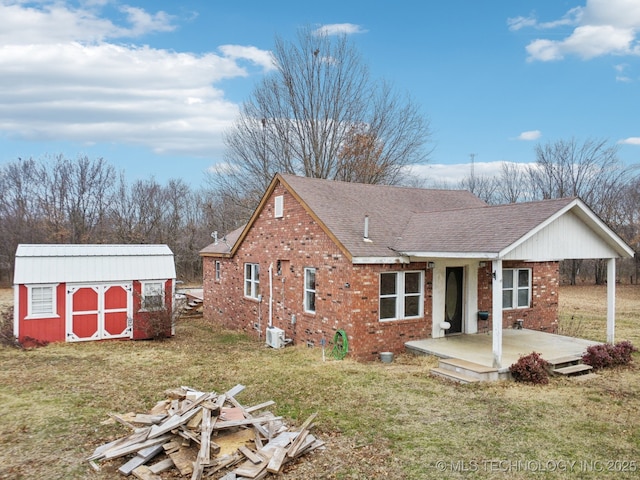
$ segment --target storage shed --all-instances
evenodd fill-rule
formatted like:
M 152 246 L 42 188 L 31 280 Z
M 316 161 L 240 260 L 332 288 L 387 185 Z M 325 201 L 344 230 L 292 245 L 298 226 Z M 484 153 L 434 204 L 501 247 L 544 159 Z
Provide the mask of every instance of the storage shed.
M 128 245 L 100 244 L 70 245 L 46 244 L 34 245 L 20 244 L 16 252 L 14 278 L 14 334 L 21 343 L 37 342 L 82 341 L 125 338 L 142 339 L 158 335 L 157 326 L 158 319 L 164 322 L 167 337 L 173 334 L 173 324 L 166 321 L 167 312 L 172 312 L 175 283 L 175 268 L 173 252 L 165 245 Z

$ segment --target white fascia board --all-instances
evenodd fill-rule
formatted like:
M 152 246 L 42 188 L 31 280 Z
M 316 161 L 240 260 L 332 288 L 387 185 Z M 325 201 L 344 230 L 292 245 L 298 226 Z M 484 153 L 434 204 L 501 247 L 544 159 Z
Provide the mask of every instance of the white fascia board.
M 352 264 L 409 264 L 411 261 L 409 257 L 403 256 L 395 256 L 391 257 L 352 257 Z
M 498 253 L 494 252 L 426 252 L 416 251 L 414 252 L 401 252 L 405 255 L 415 258 L 460 258 L 481 259 L 490 260 L 499 258 Z

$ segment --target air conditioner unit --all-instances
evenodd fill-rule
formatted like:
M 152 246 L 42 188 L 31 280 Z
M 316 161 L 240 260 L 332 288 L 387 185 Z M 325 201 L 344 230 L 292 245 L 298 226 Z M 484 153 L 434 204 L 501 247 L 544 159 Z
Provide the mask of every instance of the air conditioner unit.
M 282 329 L 275 327 L 271 326 L 266 329 L 266 344 L 273 348 L 283 348 L 285 345 L 285 333 Z

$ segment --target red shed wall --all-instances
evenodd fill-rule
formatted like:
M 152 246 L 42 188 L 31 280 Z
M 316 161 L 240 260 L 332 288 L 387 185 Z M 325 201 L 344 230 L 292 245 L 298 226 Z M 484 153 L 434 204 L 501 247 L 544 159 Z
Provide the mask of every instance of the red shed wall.
M 56 302 L 57 316 L 50 318 L 27 319 L 28 309 L 28 288 L 24 285 L 18 285 L 18 303 L 19 315 L 18 319 L 19 325 L 18 339 L 21 344 L 28 345 L 31 341 L 35 340 L 39 342 L 52 342 L 65 341 L 66 298 L 65 293 L 66 284 L 62 283 L 56 287 Z
M 134 340 L 147 339 L 154 337 L 154 328 L 149 322 L 151 317 L 155 321 L 167 322 L 166 333 L 167 338 L 172 335 L 171 322 L 171 314 L 173 307 L 173 281 L 169 279 L 164 282 L 165 308 L 161 311 L 146 311 L 141 309 L 142 297 L 142 282 L 137 280 L 133 282 L 133 338 Z

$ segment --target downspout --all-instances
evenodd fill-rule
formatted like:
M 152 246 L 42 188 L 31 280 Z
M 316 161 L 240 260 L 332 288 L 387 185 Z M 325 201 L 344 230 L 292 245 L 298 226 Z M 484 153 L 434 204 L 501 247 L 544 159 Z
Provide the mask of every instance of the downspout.
M 273 263 L 271 263 L 268 269 L 269 275 L 269 311 L 268 326 L 271 327 L 273 326 Z

